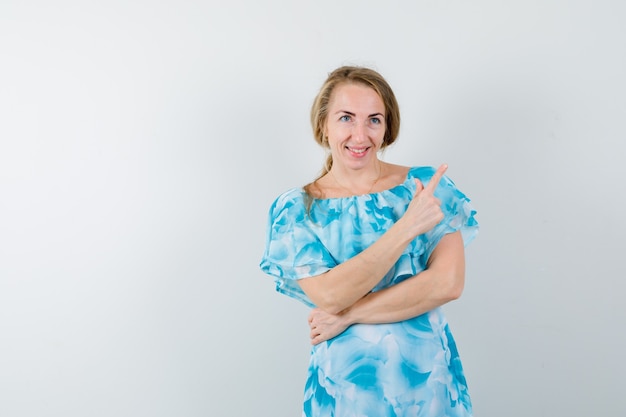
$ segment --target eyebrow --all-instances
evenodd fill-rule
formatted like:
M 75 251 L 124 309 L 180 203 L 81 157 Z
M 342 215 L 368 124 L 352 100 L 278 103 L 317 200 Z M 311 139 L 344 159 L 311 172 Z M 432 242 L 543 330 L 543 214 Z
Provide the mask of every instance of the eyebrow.
M 356 115 L 355 113 L 344 110 L 340 110 L 335 113 L 336 114 L 343 113 L 347 114 L 351 116 L 355 116 Z M 374 113 L 367 116 L 370 117 L 379 116 L 383 117 L 385 116 L 381 113 Z

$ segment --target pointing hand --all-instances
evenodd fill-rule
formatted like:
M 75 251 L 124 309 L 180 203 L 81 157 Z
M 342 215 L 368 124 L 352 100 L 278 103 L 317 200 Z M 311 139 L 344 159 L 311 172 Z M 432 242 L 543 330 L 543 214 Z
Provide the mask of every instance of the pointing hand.
M 446 164 L 442 164 L 425 187 L 418 179 L 415 180 L 416 184 L 416 190 L 412 200 L 402 218 L 406 226 L 414 237 L 427 232 L 437 225 L 444 217 L 441 207 L 441 202 L 433 195 L 441 179 L 448 167 Z

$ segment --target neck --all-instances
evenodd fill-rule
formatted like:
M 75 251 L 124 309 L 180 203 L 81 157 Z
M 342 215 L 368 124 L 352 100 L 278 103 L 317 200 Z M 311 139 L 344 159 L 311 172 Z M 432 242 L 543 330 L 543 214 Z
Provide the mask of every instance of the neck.
M 339 169 L 333 166 L 329 173 L 338 187 L 350 193 L 351 195 L 366 194 L 370 193 L 380 178 L 383 170 L 383 164 L 378 159 L 374 168 L 373 169 L 360 171 L 352 171 Z

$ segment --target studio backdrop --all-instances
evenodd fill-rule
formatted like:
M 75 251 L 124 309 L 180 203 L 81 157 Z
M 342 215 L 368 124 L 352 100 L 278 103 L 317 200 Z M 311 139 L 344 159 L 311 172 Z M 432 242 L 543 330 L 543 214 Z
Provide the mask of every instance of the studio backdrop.
M 311 101 L 329 72 L 342 64 L 365 65 L 382 72 L 396 92 L 402 114 L 400 140 L 383 154 L 383 160 L 403 165 L 449 165 L 448 174 L 472 200 L 482 230 L 467 251 L 466 287 L 462 298 L 444 307 L 459 347 L 477 417 L 626 415 L 622 392 L 625 366 L 619 355 L 626 350 L 623 255 L 625 249 L 623 140 L 626 136 L 626 6 L 620 1 L 312 1 L 54 1 L 0 1 L 0 415 L 4 417 L 42 417 L 299 416 L 309 353 L 307 307 L 274 291 L 273 281 L 259 270 L 269 206 L 279 193 L 313 180 L 321 168 L 325 154 L 314 142 L 309 123 Z

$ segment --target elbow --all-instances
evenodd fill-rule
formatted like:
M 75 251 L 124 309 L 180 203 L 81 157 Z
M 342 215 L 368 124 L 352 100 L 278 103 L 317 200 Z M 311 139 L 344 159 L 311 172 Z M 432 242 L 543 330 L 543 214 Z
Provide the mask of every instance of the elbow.
M 326 297 L 320 300 L 314 301 L 317 307 L 326 312 L 333 315 L 337 315 L 344 311 L 350 305 L 345 305 L 339 302 L 339 300 L 334 299 L 331 297 Z
M 345 311 L 345 308 L 341 308 L 336 306 L 331 306 L 326 309 L 322 308 L 322 310 L 323 310 L 330 314 L 334 315 L 338 315 Z
M 464 287 L 463 283 L 458 283 L 450 287 L 448 294 L 450 300 L 448 301 L 453 301 L 459 299 L 463 293 Z
M 460 298 L 463 292 L 465 279 L 464 272 L 460 272 L 455 272 L 447 275 L 444 280 L 446 284 L 442 287 L 442 297 L 444 302 L 448 302 L 456 300 Z
M 299 285 L 303 291 L 317 308 L 319 308 L 327 313 L 335 315 L 340 313 L 350 306 L 355 300 L 348 299 L 330 285 L 322 285 L 319 277 L 314 277 L 310 278 L 305 278 L 299 281 Z

